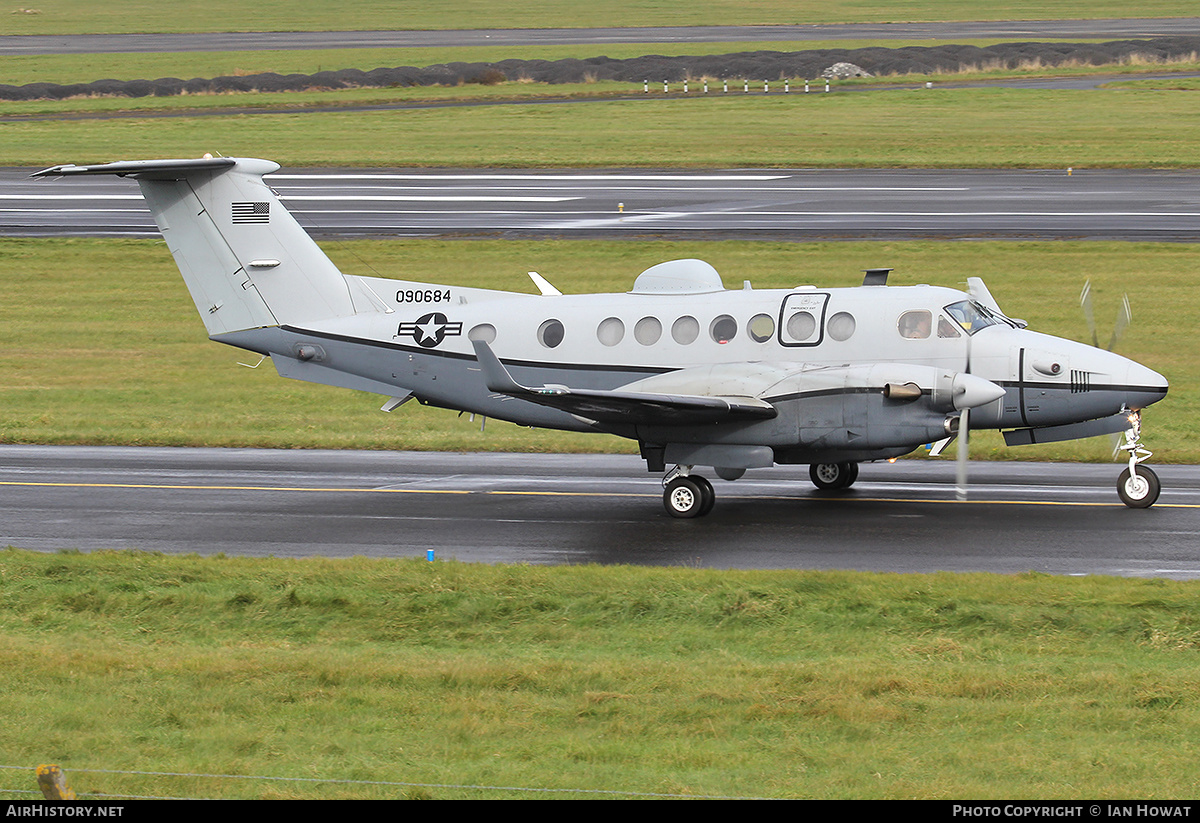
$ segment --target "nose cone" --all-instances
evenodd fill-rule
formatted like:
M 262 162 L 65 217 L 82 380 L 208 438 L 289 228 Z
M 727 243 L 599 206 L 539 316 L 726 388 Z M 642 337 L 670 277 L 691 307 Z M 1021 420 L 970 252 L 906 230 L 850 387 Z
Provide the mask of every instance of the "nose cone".
M 1168 383 L 1165 377 L 1153 370 L 1131 360 L 1125 359 L 1126 366 L 1124 378 L 1125 403 L 1131 409 L 1139 409 L 1156 402 L 1166 396 L 1168 389 Z
M 990 403 L 1004 396 L 1006 391 L 996 384 L 981 377 L 965 373 L 957 373 L 953 381 L 953 406 L 959 410 L 974 408 Z

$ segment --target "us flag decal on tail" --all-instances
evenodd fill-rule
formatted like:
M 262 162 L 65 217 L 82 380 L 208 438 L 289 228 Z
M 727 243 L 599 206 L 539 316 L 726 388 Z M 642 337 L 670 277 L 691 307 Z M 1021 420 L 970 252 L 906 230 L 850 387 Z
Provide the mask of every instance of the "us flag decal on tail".
M 269 223 L 269 202 L 232 202 L 232 220 L 233 224 L 256 223 Z

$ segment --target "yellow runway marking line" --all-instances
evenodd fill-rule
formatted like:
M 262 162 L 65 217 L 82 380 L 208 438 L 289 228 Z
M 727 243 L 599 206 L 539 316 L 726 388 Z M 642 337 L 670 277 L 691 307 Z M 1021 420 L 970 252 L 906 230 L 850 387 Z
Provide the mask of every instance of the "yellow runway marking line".
M 217 485 L 141 484 L 16 481 L 0 481 L 0 486 L 21 487 L 100 488 L 125 489 L 232 491 L 317 492 L 454 495 L 484 494 L 518 496 L 609 497 L 643 498 L 652 495 L 648 493 L 567 491 L 418 489 L 311 487 L 285 487 Z M 795 502 L 963 504 L 970 505 L 1045 506 L 1114 508 L 1123 506 L 1118 503 L 1067 501 L 1007 500 L 979 500 L 959 501 L 954 499 L 920 498 L 840 497 L 791 497 L 775 495 L 722 495 L 724 500 L 783 500 Z M 1200 504 L 1172 503 L 1156 503 L 1153 508 L 1200 509 Z

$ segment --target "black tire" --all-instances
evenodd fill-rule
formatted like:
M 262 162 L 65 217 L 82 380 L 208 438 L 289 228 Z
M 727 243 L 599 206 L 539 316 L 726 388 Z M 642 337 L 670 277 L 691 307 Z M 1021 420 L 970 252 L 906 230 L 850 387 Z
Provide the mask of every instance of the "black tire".
M 701 516 L 705 513 L 705 503 L 707 499 L 715 499 L 715 494 L 705 494 L 703 486 L 690 477 L 678 477 L 669 483 L 664 491 L 663 498 L 664 507 L 671 516 L 678 518 L 693 518 Z
M 848 488 L 858 477 L 858 467 L 856 463 L 844 462 L 846 463 L 819 463 L 810 465 L 810 479 L 818 489 L 827 490 L 836 490 Z
M 1157 476 L 1149 467 L 1139 466 L 1135 479 L 1127 467 L 1120 475 L 1117 484 L 1118 495 L 1125 505 L 1132 508 L 1147 508 L 1153 505 L 1159 497 L 1161 486 Z
M 705 516 L 711 511 L 715 504 L 716 495 L 712 485 L 707 479 L 701 476 L 692 476 L 691 479 L 700 487 L 703 498 L 702 508 L 698 516 Z

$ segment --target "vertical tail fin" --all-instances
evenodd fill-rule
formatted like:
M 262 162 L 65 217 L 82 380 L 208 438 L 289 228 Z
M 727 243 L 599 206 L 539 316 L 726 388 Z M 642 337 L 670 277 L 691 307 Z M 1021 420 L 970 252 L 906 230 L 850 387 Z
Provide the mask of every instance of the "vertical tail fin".
M 303 325 L 315 321 L 352 315 L 355 311 L 346 279 L 282 205 L 262 176 L 280 168 L 273 162 L 254 159 L 208 158 L 195 160 L 130 161 L 91 166 L 57 166 L 37 173 L 33 176 L 113 174 L 135 178 L 179 268 L 210 336 L 232 331 L 284 324 Z

